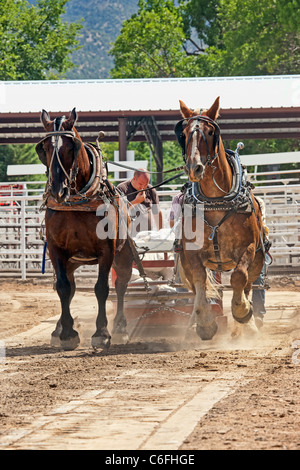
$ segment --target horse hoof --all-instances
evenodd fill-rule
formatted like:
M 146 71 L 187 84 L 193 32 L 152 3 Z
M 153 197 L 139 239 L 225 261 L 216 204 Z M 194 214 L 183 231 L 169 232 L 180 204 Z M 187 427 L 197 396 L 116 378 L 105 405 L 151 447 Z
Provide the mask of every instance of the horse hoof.
M 243 317 L 236 316 L 232 311 L 232 313 L 233 319 L 239 323 L 244 324 L 249 322 L 251 318 L 253 313 L 253 309 L 252 305 L 251 305 L 249 310 L 247 314 Z
M 218 329 L 218 326 L 216 322 L 214 320 L 209 326 L 205 326 L 205 327 L 197 325 L 196 330 L 197 333 L 199 337 L 203 340 L 211 340 L 214 336 L 216 333 Z
M 95 349 L 107 349 L 110 347 L 111 341 L 110 337 L 104 336 L 93 336 L 91 342 L 92 348 Z
M 61 346 L 62 349 L 66 351 L 72 351 L 76 349 L 80 343 L 80 339 L 76 340 L 76 338 L 71 338 L 73 339 L 65 340 L 64 340 L 60 342 Z
M 80 340 L 78 334 L 75 336 L 67 339 L 61 340 L 60 341 L 60 345 L 64 351 L 71 351 L 76 349 L 80 343 Z
M 55 335 L 52 334 L 51 337 L 50 343 L 51 347 L 58 348 L 62 347 L 61 346 L 61 342 L 59 336 Z
M 115 344 L 127 344 L 129 341 L 129 337 L 128 333 L 113 333 L 112 338 L 112 342 Z

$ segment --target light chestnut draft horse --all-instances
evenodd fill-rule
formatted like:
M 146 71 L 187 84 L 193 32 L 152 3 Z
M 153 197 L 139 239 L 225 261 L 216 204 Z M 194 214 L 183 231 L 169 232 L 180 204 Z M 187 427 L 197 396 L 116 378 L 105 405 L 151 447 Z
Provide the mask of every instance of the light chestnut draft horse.
M 183 230 L 182 240 L 181 263 L 186 278 L 195 294 L 193 317 L 196 323 L 197 334 L 204 340 L 210 340 L 217 331 L 217 323 L 211 309 L 206 290 L 207 282 L 207 270 L 216 271 L 233 271 L 231 275 L 231 285 L 233 290 L 232 305 L 232 317 L 239 323 L 248 323 L 252 316 L 252 306 L 248 297 L 253 283 L 259 275 L 263 267 L 265 256 L 261 210 L 251 191 L 237 154 L 230 151 L 225 151 L 216 119 L 219 115 L 219 96 L 210 108 L 203 112 L 189 108 L 180 100 L 180 108 L 183 119 L 176 125 L 175 132 L 181 146 L 188 176 L 191 183 L 183 204 L 191 204 L 195 210 L 200 203 L 204 209 L 204 238 L 202 247 L 195 251 L 188 248 L 188 241 Z M 197 226 L 193 219 L 193 227 Z

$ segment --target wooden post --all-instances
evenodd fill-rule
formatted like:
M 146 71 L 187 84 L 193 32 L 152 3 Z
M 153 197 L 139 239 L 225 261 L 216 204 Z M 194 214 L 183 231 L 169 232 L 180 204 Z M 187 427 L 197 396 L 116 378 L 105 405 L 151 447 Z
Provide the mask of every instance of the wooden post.
M 119 161 L 121 162 L 125 162 L 126 161 L 127 141 L 126 126 L 127 122 L 127 118 L 126 117 L 122 117 L 118 119 L 119 123 Z M 126 178 L 126 171 L 125 173 L 124 171 L 119 173 L 120 180 Z

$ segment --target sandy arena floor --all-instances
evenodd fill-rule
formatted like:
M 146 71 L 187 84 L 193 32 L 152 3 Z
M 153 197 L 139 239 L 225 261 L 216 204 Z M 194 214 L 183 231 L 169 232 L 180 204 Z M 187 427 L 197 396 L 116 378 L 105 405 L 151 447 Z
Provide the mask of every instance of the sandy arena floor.
M 300 376 L 300 289 L 297 281 L 275 284 L 267 293 L 267 314 L 264 326 L 253 338 L 243 335 L 236 340 L 231 337 L 232 322 L 229 310 L 231 295 L 230 291 L 224 292 L 224 309 L 228 317 L 228 330 L 206 343 L 195 337 L 183 344 L 184 331 L 173 337 L 166 329 L 151 337 L 132 337 L 127 345 L 113 344 L 109 350 L 95 352 L 90 346 L 90 337 L 94 333 L 97 305 L 92 292 L 77 292 L 72 303 L 72 311 L 82 342 L 77 351 L 67 352 L 49 346 L 50 335 L 56 323 L 60 309 L 57 295 L 52 289 L 51 283 L 2 281 L 0 285 L 0 370 L 0 448 L 5 449 L 68 449 L 161 450 L 234 449 L 300 449 L 299 398 Z M 111 321 L 114 308 L 108 303 L 109 317 Z

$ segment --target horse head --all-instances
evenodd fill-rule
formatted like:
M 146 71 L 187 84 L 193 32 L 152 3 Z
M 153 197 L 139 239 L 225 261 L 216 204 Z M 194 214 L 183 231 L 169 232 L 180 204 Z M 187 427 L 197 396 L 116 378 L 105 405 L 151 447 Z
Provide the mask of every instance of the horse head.
M 199 109 L 194 110 L 189 108 L 180 100 L 180 108 L 183 119 L 175 126 L 175 131 L 178 141 L 181 146 L 186 165 L 186 170 L 191 182 L 198 182 L 203 179 L 206 169 L 218 155 L 220 132 L 219 125 L 215 122 L 219 114 L 219 96 L 215 101 L 211 108 L 201 113 Z
M 83 144 L 74 126 L 77 118 L 75 107 L 71 112 L 69 117 L 62 116 L 51 120 L 47 111 L 42 110 L 41 117 L 41 121 L 47 134 L 45 138 L 37 144 L 36 151 L 41 161 L 48 168 L 48 182 L 52 196 L 60 203 L 66 201 L 70 194 L 70 190 L 75 187 L 76 183 L 77 163 L 78 154 Z

